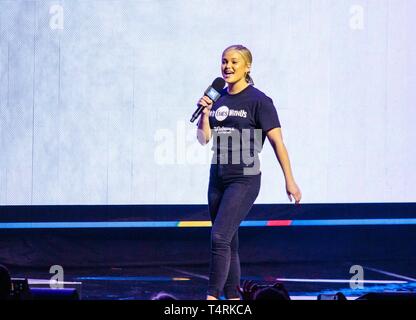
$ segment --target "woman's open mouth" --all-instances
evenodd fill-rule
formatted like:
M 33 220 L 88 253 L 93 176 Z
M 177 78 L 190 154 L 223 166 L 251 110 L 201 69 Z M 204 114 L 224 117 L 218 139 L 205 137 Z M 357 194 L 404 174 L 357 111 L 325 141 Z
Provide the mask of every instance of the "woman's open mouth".
M 231 72 L 228 71 L 223 73 L 225 78 L 229 78 L 230 77 L 235 73 Z

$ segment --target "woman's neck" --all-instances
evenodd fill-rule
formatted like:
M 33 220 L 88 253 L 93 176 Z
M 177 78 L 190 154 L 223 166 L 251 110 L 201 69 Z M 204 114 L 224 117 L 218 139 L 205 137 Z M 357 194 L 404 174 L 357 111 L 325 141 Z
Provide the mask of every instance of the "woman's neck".
M 228 85 L 227 92 L 232 95 L 237 94 L 242 91 L 250 85 L 243 79 L 243 81 L 239 81 L 235 83 L 229 83 Z

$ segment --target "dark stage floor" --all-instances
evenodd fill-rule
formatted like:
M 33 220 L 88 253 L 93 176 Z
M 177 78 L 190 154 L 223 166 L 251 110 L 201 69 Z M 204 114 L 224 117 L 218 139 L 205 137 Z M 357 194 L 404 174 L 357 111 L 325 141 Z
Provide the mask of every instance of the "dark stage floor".
M 260 284 L 272 284 L 278 279 L 284 284 L 293 299 L 308 300 L 315 300 L 320 293 L 331 293 L 342 292 L 350 299 L 354 299 L 366 293 L 391 291 L 400 292 L 416 292 L 416 260 L 400 261 L 374 261 L 294 263 L 282 263 L 242 264 L 242 280 L 253 280 Z M 182 300 L 204 299 L 207 283 L 208 265 L 192 265 L 170 266 L 161 266 L 126 268 L 106 268 L 94 269 L 88 268 L 78 269 L 64 269 L 64 282 L 81 282 L 81 300 L 88 300 L 131 300 L 146 300 L 151 298 L 153 294 L 162 291 L 172 294 Z M 38 280 L 48 280 L 51 276 L 46 269 L 33 269 L 9 268 L 13 278 L 29 278 L 30 287 L 41 286 Z M 350 289 L 350 280 L 353 275 L 349 273 L 351 265 L 361 265 L 364 269 L 364 289 Z M 64 287 L 73 287 L 75 284 L 69 284 Z

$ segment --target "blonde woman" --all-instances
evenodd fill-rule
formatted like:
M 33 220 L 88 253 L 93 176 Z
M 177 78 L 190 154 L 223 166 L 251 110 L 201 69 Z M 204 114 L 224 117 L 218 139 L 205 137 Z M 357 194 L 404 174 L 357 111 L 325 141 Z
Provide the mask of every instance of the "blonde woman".
M 197 139 L 203 145 L 207 144 L 213 137 L 213 149 L 214 153 L 210 170 L 210 175 L 208 191 L 208 205 L 212 223 L 210 269 L 207 296 L 207 300 L 217 300 L 223 292 L 226 299 L 240 299 L 239 289 L 241 273 L 238 249 L 238 227 L 247 215 L 258 195 L 260 189 L 261 177 L 260 165 L 258 156 L 267 137 L 272 146 L 285 177 L 287 195 L 291 202 L 293 197 L 297 205 L 301 199 L 301 192 L 294 179 L 287 151 L 283 142 L 279 118 L 272 100 L 254 86 L 250 73 L 252 62 L 251 52 L 245 47 L 241 45 L 234 45 L 225 49 L 222 55 L 221 72 L 227 86 L 221 93 L 221 97 L 214 103 L 207 96 L 203 96 L 198 103 L 205 107 L 198 122 Z

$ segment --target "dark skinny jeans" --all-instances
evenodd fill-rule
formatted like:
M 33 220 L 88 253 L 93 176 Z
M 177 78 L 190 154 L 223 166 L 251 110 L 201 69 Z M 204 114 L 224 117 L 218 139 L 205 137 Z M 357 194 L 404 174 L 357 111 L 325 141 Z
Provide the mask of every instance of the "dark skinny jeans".
M 240 224 L 246 217 L 259 193 L 261 181 L 261 172 L 256 175 L 243 175 L 243 168 L 239 165 L 225 164 L 211 164 L 208 192 L 208 204 L 212 223 L 211 238 L 211 251 L 209 280 L 207 294 L 219 298 L 223 290 L 226 299 L 240 298 L 237 288 L 240 284 L 241 271 L 238 250 L 239 243 L 238 236 L 238 229 Z

